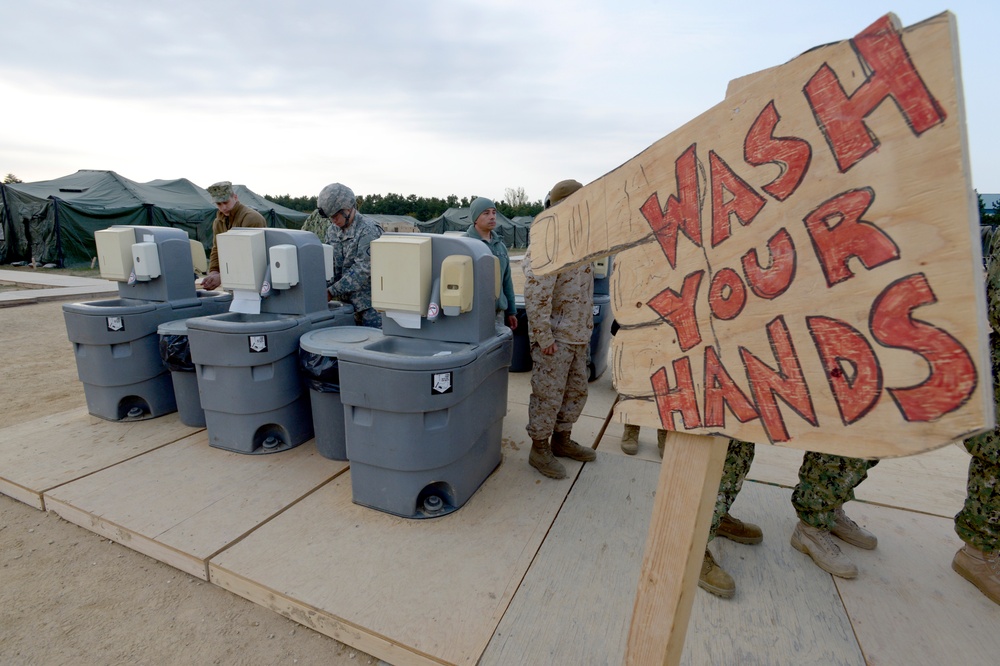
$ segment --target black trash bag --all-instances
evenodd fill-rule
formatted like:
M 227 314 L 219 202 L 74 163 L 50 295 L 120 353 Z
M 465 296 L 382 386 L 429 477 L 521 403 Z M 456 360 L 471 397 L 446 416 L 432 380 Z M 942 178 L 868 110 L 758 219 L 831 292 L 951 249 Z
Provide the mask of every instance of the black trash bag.
M 304 379 L 310 389 L 322 393 L 340 393 L 339 376 L 339 363 L 337 358 L 313 353 L 300 348 L 299 353 L 300 368 Z
M 160 356 L 167 368 L 171 371 L 194 372 L 195 366 L 191 358 L 189 340 L 187 335 L 161 335 L 159 343 Z

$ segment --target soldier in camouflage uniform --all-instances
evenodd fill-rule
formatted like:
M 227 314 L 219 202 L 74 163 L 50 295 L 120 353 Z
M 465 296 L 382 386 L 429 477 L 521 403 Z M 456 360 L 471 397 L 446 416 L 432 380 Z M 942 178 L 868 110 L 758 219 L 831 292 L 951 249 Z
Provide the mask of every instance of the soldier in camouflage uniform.
M 791 545 L 799 551 L 809 555 L 818 566 L 829 573 L 844 578 L 855 578 L 858 573 L 857 567 L 832 539 L 831 535 L 860 548 L 873 549 L 877 547 L 877 537 L 859 526 L 843 512 L 843 504 L 854 499 L 854 489 L 867 478 L 867 471 L 877 464 L 878 460 L 867 460 L 813 452 L 806 452 L 799 470 L 799 482 L 793 491 L 791 500 L 799 519 L 791 538 Z
M 264 218 L 256 211 L 242 204 L 229 181 L 221 181 L 209 186 L 207 190 L 218 211 L 213 222 L 213 244 L 210 256 L 209 270 L 202 282 L 202 287 L 207 290 L 213 290 L 221 285 L 220 269 L 216 239 L 219 235 L 237 227 L 248 228 L 262 228 L 266 226 Z
M 741 489 L 754 457 L 756 447 L 753 443 L 732 439 L 729 443 L 716 503 L 708 538 L 709 543 L 717 536 L 727 538 L 738 543 L 751 545 L 761 543 L 763 536 L 759 526 L 739 520 L 729 514 L 729 510 Z M 699 587 L 717 596 L 730 599 L 735 593 L 735 583 L 731 576 L 717 564 L 707 546 L 699 579 Z
M 331 225 L 329 219 L 324 217 L 320 216 L 319 211 L 315 209 L 307 218 L 303 223 L 301 230 L 313 232 L 321 241 L 325 243 Z
M 370 242 L 382 235 L 380 227 L 371 219 L 359 213 L 355 207 L 356 197 L 351 189 L 338 182 L 325 187 L 317 197 L 318 212 L 320 216 L 329 220 L 330 225 L 325 242 L 333 247 L 334 265 L 333 280 L 328 289 L 331 299 L 353 305 L 355 321 L 359 325 L 381 329 L 381 315 L 372 307 L 371 294 L 371 275 Z
M 500 265 L 501 283 L 500 294 L 495 304 L 497 326 L 506 325 L 512 330 L 517 329 L 517 316 L 514 290 L 511 273 L 509 256 L 505 245 L 499 234 L 495 231 L 497 211 L 494 202 L 484 197 L 478 197 L 470 204 L 470 218 L 472 222 L 466 232 L 465 237 L 482 240 L 498 260 Z
M 587 400 L 589 371 L 587 361 L 593 322 L 594 271 L 589 264 L 544 276 L 537 276 L 531 271 L 530 247 L 522 262 L 525 278 L 524 293 L 529 329 L 530 351 L 533 362 L 527 431 L 533 442 L 528 463 L 546 477 L 560 479 L 566 476 L 565 468 L 554 456 L 568 457 L 575 460 L 592 461 L 597 457 L 594 451 L 571 440 L 570 433 Z M 573 179 L 556 183 L 546 199 L 546 207 L 554 205 L 583 186 Z
M 966 544 L 955 555 L 952 566 L 955 571 L 968 580 L 994 602 L 1000 604 L 1000 479 L 1000 427 L 991 431 L 969 438 L 964 443 L 972 457 L 968 471 L 967 496 L 963 508 L 955 517 L 955 531 Z M 986 260 L 986 279 L 989 323 L 992 331 L 990 338 L 995 406 L 1000 410 L 1000 318 L 1000 235 L 994 235 L 990 228 L 983 233 L 984 256 Z

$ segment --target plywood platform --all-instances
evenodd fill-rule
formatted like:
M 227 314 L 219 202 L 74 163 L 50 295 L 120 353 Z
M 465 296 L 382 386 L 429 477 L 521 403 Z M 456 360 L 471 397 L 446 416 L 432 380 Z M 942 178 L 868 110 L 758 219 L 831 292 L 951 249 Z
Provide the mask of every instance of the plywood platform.
M 278 455 L 250 456 L 210 448 L 205 429 L 187 438 L 50 491 L 45 495 L 46 507 L 66 519 L 202 579 L 207 579 L 207 562 L 211 556 L 229 546 L 344 471 L 348 464 L 322 458 L 313 446 L 301 446 Z
M 568 462 L 569 478 L 558 481 L 545 480 L 527 465 L 528 448 L 506 437 L 502 464 L 460 511 L 438 519 L 419 521 L 403 519 L 352 504 L 349 475 L 344 475 L 210 561 L 211 581 L 370 653 L 398 664 L 476 664 L 555 518 L 582 464 Z M 523 427 L 524 421 L 513 418 L 507 424 Z M 588 423 L 591 436 L 600 422 Z
M 526 464 L 530 444 L 525 429 L 530 373 L 511 373 L 503 444 L 504 462 L 459 512 L 434 520 L 405 520 L 352 504 L 349 468 L 318 456 L 312 441 L 285 453 L 249 457 L 208 447 L 205 431 L 182 426 L 176 414 L 134 423 L 112 423 L 87 415 L 80 390 L 77 408 L 26 420 L 17 415 L 0 424 L 0 491 L 38 508 L 46 507 L 92 531 L 218 585 L 393 664 L 621 663 L 659 466 L 654 429 L 642 428 L 639 456 L 623 456 L 619 447 L 622 425 L 604 422 L 615 396 L 607 375 L 591 384 L 591 397 L 573 438 L 591 445 L 604 430 L 595 464 L 569 463 L 570 477 L 562 481 L 545 480 Z M 844 546 L 862 572 L 855 582 L 831 578 L 787 544 L 796 519 L 788 500 L 802 453 L 760 446 L 744 490 L 733 507 L 734 515 L 761 524 L 766 538 L 760 546 L 742 546 L 720 539 L 709 546 L 737 582 L 737 596 L 729 602 L 698 592 L 685 645 L 684 663 L 908 664 L 991 663 L 1000 649 L 1000 610 L 949 568 L 958 543 L 950 518 L 963 496 L 968 456 L 955 444 L 927 454 L 880 463 L 860 489 L 848 512 L 880 537 L 879 549 L 870 552 Z M 11 331 L 8 339 L 31 338 L 65 360 L 71 374 L 74 362 L 56 305 L 39 303 L 18 310 L 25 332 Z M 52 388 L 43 382 L 7 384 L 23 398 L 41 400 Z
M 59 413 L 11 426 L 0 431 L 0 492 L 40 509 L 44 509 L 44 494 L 54 489 L 187 436 L 197 430 L 182 424 L 176 412 L 157 419 L 124 423 L 107 421 L 88 414 L 85 406 L 70 411 Z

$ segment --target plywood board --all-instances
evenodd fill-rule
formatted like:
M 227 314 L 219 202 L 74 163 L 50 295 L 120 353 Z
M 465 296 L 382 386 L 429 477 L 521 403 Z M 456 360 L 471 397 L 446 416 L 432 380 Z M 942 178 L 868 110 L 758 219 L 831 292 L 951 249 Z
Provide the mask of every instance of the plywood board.
M 872 552 L 846 547 L 860 571 L 858 579 L 835 581 L 869 664 L 983 664 L 996 663 L 1000 648 L 1000 608 L 951 569 L 952 558 L 962 543 L 953 532 L 953 520 L 854 503 L 850 508 L 850 515 L 875 533 L 879 539 L 878 548 Z
M 889 14 L 844 41 L 812 49 L 788 62 L 735 82 L 724 101 L 535 219 L 529 256 L 537 273 L 550 272 L 616 253 L 611 302 L 621 328 L 613 343 L 614 386 L 624 397 L 615 410 L 618 420 L 700 434 L 722 433 L 740 439 L 860 457 L 893 457 L 924 451 L 994 424 L 979 233 L 970 175 L 954 16 L 947 12 L 905 29 Z
M 570 477 L 559 481 L 545 478 L 527 464 L 530 443 L 524 430 L 525 419 L 508 416 L 504 423 L 503 462 L 462 508 L 451 514 L 431 520 L 409 520 L 352 504 L 350 474 L 344 474 L 238 543 L 210 560 L 211 580 L 223 587 L 392 664 L 476 664 L 579 472 L 581 463 L 564 460 Z M 579 442 L 593 441 L 602 421 L 583 416 L 575 433 Z
M 586 464 L 480 661 L 482 666 L 513 664 L 619 664 L 623 660 L 628 629 L 660 466 L 618 456 L 599 454 L 596 464 Z
M 88 414 L 85 407 L 81 407 L 0 429 L 0 492 L 40 509 L 45 509 L 43 494 L 54 488 L 130 459 L 196 432 L 197 429 L 183 425 L 175 412 L 149 421 L 110 422 Z
M 207 560 L 215 553 L 237 541 L 346 469 L 346 462 L 329 460 L 320 456 L 311 440 L 289 451 L 268 455 L 243 455 L 209 447 L 206 431 L 202 430 L 192 436 L 58 488 L 45 495 L 46 506 L 63 518 L 202 579 L 207 579 Z
M 542 663 L 617 664 L 622 662 L 645 540 L 660 465 L 629 457 L 600 455 L 597 465 L 586 465 L 482 658 L 481 664 Z M 805 560 L 787 544 L 795 519 L 788 490 L 747 482 L 733 508 L 734 515 L 762 525 L 766 539 L 759 546 L 744 546 L 720 538 L 710 545 L 721 565 L 736 579 L 737 596 L 726 601 L 699 590 L 694 601 L 682 663 L 692 665 L 753 663 L 794 664 L 864 664 L 863 658 L 832 577 Z
M 692 665 L 753 663 L 826 665 L 831 664 L 864 664 L 863 649 L 855 638 L 849 616 L 845 610 L 832 577 L 789 546 L 789 539 L 797 520 L 790 503 L 790 490 L 747 482 L 730 511 L 734 516 L 759 525 L 764 532 L 764 542 L 750 547 L 719 538 L 709 544 L 717 561 L 736 581 L 736 597 L 725 601 L 706 593 L 699 593 L 689 628 L 683 663 Z

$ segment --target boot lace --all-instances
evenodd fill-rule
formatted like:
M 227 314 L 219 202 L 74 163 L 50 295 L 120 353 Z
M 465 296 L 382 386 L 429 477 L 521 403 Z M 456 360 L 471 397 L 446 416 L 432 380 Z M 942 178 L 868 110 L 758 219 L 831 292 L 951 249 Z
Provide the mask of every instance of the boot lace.
M 833 539 L 829 531 L 818 529 L 814 529 L 812 532 L 812 538 L 820 547 L 833 557 L 839 558 L 841 555 L 841 550 L 838 544 Z
M 860 531 L 858 524 L 849 517 L 846 514 L 842 508 L 837 508 L 834 513 L 836 522 L 840 523 L 842 526 L 854 531 Z

